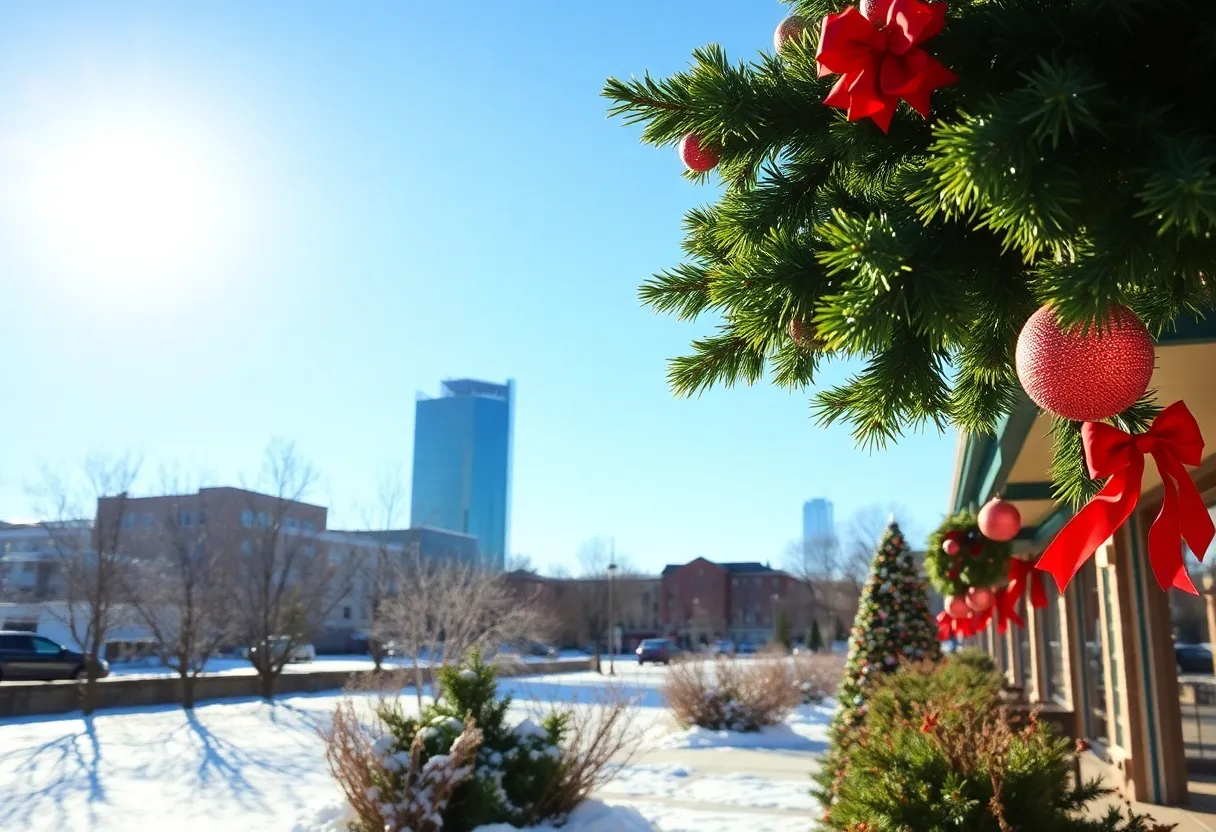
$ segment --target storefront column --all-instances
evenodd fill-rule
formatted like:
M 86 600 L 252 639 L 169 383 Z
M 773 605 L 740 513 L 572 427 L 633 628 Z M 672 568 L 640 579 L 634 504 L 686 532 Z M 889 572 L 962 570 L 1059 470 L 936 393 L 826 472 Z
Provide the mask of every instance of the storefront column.
M 1114 573 L 1119 589 L 1120 606 L 1125 610 L 1123 636 L 1125 687 L 1128 706 L 1127 725 L 1131 757 L 1124 769 L 1128 784 L 1128 798 L 1143 802 L 1170 805 L 1184 805 L 1189 801 L 1185 755 L 1181 727 L 1181 713 L 1168 596 L 1157 584 L 1148 559 L 1145 535 L 1158 507 L 1150 505 L 1135 513 L 1113 547 L 1116 567 Z
M 1042 616 L 1042 611 L 1027 604 L 1025 619 L 1029 637 L 1031 666 L 1030 681 L 1033 690 L 1028 692 L 1028 701 L 1035 703 L 1045 703 L 1049 701 L 1047 694 L 1049 676 L 1047 651 L 1045 642 L 1046 636 Z M 1048 579 L 1046 575 L 1039 579 Z
M 1067 701 L 1073 712 L 1074 718 L 1073 736 L 1086 737 L 1088 700 L 1085 679 L 1086 662 L 1085 643 L 1082 620 L 1079 613 L 1080 593 L 1079 581 L 1074 580 L 1057 600 L 1061 625 L 1061 648 L 1064 669 L 1063 680 L 1067 689 Z

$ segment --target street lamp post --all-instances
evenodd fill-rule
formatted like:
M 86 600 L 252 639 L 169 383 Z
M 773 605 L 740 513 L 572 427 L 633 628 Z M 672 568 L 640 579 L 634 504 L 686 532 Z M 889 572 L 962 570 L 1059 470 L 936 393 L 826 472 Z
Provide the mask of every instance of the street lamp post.
M 614 661 L 615 657 L 615 649 L 614 598 L 614 589 L 615 577 L 617 569 L 615 562 L 611 562 L 607 567 L 609 588 L 608 596 L 609 612 L 608 616 L 609 622 L 609 642 L 610 670 L 609 675 L 615 675 Z

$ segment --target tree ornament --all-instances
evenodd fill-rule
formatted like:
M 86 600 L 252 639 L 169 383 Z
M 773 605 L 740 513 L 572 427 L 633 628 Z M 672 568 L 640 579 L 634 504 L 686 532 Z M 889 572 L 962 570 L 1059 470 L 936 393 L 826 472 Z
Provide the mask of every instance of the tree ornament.
M 774 47 L 777 53 L 781 53 L 782 49 L 790 40 L 800 40 L 807 28 L 807 21 L 803 18 L 795 15 L 785 18 L 778 26 L 774 35 Z
M 901 98 L 927 119 L 930 114 L 930 96 L 935 89 L 956 82 L 958 77 L 920 47 L 945 27 L 946 3 L 925 3 L 918 0 L 891 0 L 885 19 L 877 22 L 851 6 L 824 18 L 817 55 L 819 77 L 834 74 L 842 75 L 826 99 L 825 104 L 847 110 L 849 122 L 870 117 L 885 134 Z M 878 15 L 883 4 L 876 2 L 870 6 L 871 14 Z
M 987 587 L 973 587 L 968 590 L 966 598 L 967 606 L 973 611 L 977 613 L 984 613 L 992 607 L 994 599 L 994 594 L 993 590 Z
M 957 557 L 961 552 L 961 543 L 955 538 L 947 538 L 942 543 L 941 548 L 944 553 L 952 557 Z
M 1080 325 L 1063 332 L 1052 309 L 1046 305 L 1034 313 L 1022 328 L 1016 346 L 1016 368 L 1018 377 L 1028 396 L 1041 408 L 1072 421 L 1100 421 L 1108 419 L 1130 408 L 1145 393 L 1152 376 L 1155 357 L 1153 341 L 1146 327 L 1132 311 L 1122 306 L 1113 306 L 1102 325 L 1092 327 L 1085 333 Z
M 950 598 L 947 606 L 947 610 L 951 617 L 958 619 L 966 618 L 970 616 L 972 611 L 967 602 L 966 596 L 960 594 Z
M 1090 477 L 1107 480 L 1102 490 L 1065 525 L 1038 561 L 1037 567 L 1053 574 L 1061 593 L 1086 560 L 1132 515 L 1140 496 L 1145 453 L 1152 455 L 1165 486 L 1163 505 L 1147 534 L 1149 557 L 1156 579 L 1163 590 L 1173 587 L 1198 595 L 1183 560 L 1183 540 L 1195 553 L 1206 553 L 1216 533 L 1213 521 L 1197 488 L 1184 466 L 1201 463 L 1204 443 L 1198 424 L 1183 402 L 1177 402 L 1162 410 L 1146 433 L 1134 437 L 1113 426 L 1098 422 L 1086 422 L 1080 430 Z
M 962 511 L 946 520 L 929 538 L 925 558 L 925 570 L 931 584 L 943 597 L 962 595 L 972 586 L 993 586 L 1005 576 L 1011 551 L 1009 543 L 986 538 L 980 532 L 976 515 L 969 511 Z M 958 556 L 951 557 L 944 550 L 946 541 L 957 541 L 961 551 Z
M 679 152 L 681 160 L 689 170 L 700 173 L 708 172 L 718 165 L 720 158 L 719 154 L 715 146 L 696 133 L 689 133 L 684 136 L 679 145 Z
M 1021 522 L 1020 513 L 1016 506 L 998 497 L 995 497 L 981 508 L 977 520 L 979 529 L 985 537 L 995 541 L 1004 542 L 1011 541 L 1021 529 Z

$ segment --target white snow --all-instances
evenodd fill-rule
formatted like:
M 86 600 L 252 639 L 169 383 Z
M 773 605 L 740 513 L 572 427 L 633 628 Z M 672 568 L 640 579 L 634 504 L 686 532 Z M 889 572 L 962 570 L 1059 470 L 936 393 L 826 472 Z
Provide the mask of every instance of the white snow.
M 319 731 L 343 695 L 336 693 L 284 697 L 272 703 L 250 700 L 202 704 L 192 714 L 170 706 L 107 711 L 86 720 L 78 715 L 0 720 L 0 828 L 39 832 L 125 832 L 137 828 L 198 832 L 230 828 L 277 832 L 346 832 L 342 793 L 328 772 Z M 619 661 L 615 678 L 587 672 L 504 680 L 500 687 L 515 698 L 510 717 L 515 724 L 536 723 L 554 702 L 581 706 L 606 699 L 611 691 L 629 698 L 636 708 L 630 723 L 647 735 L 642 758 L 605 787 L 563 832 L 639 832 L 659 828 L 664 832 L 712 832 L 762 827 L 766 832 L 805 831 L 817 813 L 807 793 L 833 705 L 802 706 L 785 724 L 754 734 L 676 730 L 658 692 L 667 670 Z M 757 770 L 750 768 L 745 755 L 766 755 L 760 749 L 780 750 Z M 772 765 L 786 766 L 784 775 L 769 776 Z M 406 695 L 402 703 L 412 710 L 414 698 Z M 660 755 L 661 762 L 647 762 L 650 754 Z
M 634 808 L 627 806 L 611 806 L 596 800 L 588 800 L 579 806 L 570 816 L 564 826 L 556 827 L 547 825 L 526 827 L 533 832 L 655 832 L 656 827 Z M 505 824 L 494 824 L 479 827 L 473 832 L 516 832 L 517 827 Z

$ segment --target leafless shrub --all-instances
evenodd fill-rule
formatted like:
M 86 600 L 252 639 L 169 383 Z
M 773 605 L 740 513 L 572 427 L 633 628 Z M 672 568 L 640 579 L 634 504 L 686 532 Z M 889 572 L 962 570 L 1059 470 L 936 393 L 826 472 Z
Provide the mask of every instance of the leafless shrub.
M 679 722 L 687 726 L 698 726 L 716 730 L 757 731 L 763 726 L 779 723 L 799 704 L 801 697 L 791 663 L 786 659 L 758 658 L 752 661 L 678 662 L 670 667 L 662 689 L 662 694 Z
M 322 731 L 330 770 L 342 789 L 357 819 L 352 828 L 358 832 L 437 832 L 443 828 L 442 814 L 456 789 L 471 776 L 482 736 L 471 717 L 465 720 L 464 730 L 454 741 L 448 754 L 435 756 L 423 762 L 424 742 L 421 734 L 415 737 L 403 767 L 398 760 L 382 757 L 371 728 L 359 718 L 350 700 L 338 704 L 331 727 Z
M 793 656 L 793 671 L 803 704 L 818 704 L 837 690 L 843 676 L 845 661 L 845 657 L 830 653 L 804 653 Z

